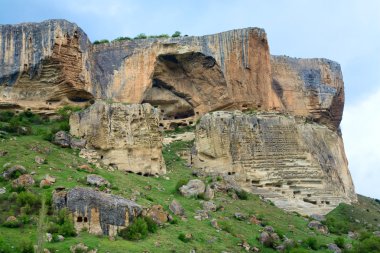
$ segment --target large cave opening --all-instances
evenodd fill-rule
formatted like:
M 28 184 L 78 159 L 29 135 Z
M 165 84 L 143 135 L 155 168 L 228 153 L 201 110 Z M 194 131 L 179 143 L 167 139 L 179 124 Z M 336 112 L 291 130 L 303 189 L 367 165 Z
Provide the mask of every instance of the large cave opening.
M 181 54 L 166 54 L 158 56 L 154 71 L 152 78 L 152 86 L 144 93 L 143 103 L 149 103 L 160 110 L 162 117 L 162 125 L 165 128 L 172 128 L 178 126 L 182 126 L 191 125 L 203 114 L 213 110 L 222 102 L 220 98 L 227 94 L 227 85 L 223 73 L 213 57 L 205 55 L 199 52 L 189 52 Z

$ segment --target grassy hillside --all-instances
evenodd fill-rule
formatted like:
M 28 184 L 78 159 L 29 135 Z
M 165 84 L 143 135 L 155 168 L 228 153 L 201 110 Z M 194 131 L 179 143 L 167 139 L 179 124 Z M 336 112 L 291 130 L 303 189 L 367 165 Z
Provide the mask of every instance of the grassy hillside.
M 258 196 L 249 194 L 247 200 L 235 199 L 225 193 L 217 193 L 214 202 L 220 207 L 218 211 L 211 214 L 216 219 L 222 231 L 217 230 L 211 226 L 210 219 L 199 221 L 194 218 L 196 211 L 202 209 L 199 199 L 180 196 L 175 189 L 180 180 L 194 178 L 192 171 L 176 153 L 191 148 L 193 143 L 178 141 L 165 147 L 163 153 L 167 166 L 168 173 L 163 177 L 146 177 L 93 167 L 97 173 L 112 183 L 112 193 L 129 198 L 133 196 L 137 198 L 136 202 L 144 206 L 160 204 L 168 211 L 168 206 L 173 199 L 178 200 L 185 209 L 187 219 L 183 220 L 176 216 L 174 224 L 169 223 L 142 241 L 128 241 L 118 237 L 111 239 L 105 236 L 96 236 L 83 232 L 73 237 L 66 236 L 63 242 L 44 242 L 44 247 L 53 252 L 68 252 L 71 245 L 81 242 L 101 252 L 187 252 L 195 248 L 196 252 L 245 252 L 239 244 L 244 241 L 264 252 L 275 252 L 274 249 L 262 246 L 257 239 L 263 229 L 261 225 L 252 224 L 246 220 L 241 221 L 234 218 L 234 213 L 238 212 L 250 216 L 254 215 L 263 221 L 263 225 L 271 225 L 281 237 L 286 237 L 298 242 L 299 246 L 288 250 L 288 252 L 329 252 L 325 247 L 327 243 L 332 243 L 342 236 L 346 243 L 361 244 L 359 240 L 353 241 L 346 236 L 347 229 L 358 231 L 375 231 L 379 223 L 380 215 L 379 204 L 373 200 L 360 196 L 358 205 L 342 205 L 328 215 L 327 223 L 336 234 L 322 234 L 307 227 L 309 219 L 293 213 L 287 213 L 267 202 L 260 200 Z M 36 184 L 28 189 L 12 189 L 10 181 L 1 180 L 0 187 L 6 188 L 6 193 L 0 194 L 0 252 L 21 252 L 27 252 L 31 244 L 37 244 L 38 235 L 45 233 L 50 223 L 56 219 L 57 214 L 49 209 L 51 194 L 55 187 L 60 186 L 71 188 L 78 185 L 87 187 L 85 178 L 88 172 L 76 169 L 87 162 L 78 156 L 78 151 L 58 147 L 48 141 L 50 133 L 63 126 L 65 121 L 51 122 L 37 119 L 35 123 L 24 123 L 31 128 L 27 135 L 7 134 L 3 133 L 4 138 L 0 139 L 0 151 L 9 152 L 0 158 L 0 169 L 18 164 L 24 166 L 33 176 Z M 56 182 L 52 187 L 39 188 L 39 182 L 47 174 L 56 177 Z M 39 218 L 41 204 L 40 199 L 46 199 L 48 213 L 41 225 Z M 15 227 L 8 227 L 6 220 L 12 214 L 22 221 Z M 23 201 L 24 192 L 29 192 L 39 199 L 34 201 Z M 192 234 L 193 239 L 188 242 L 184 242 L 177 238 L 181 234 Z M 40 165 L 35 162 L 36 155 L 45 158 L 46 162 Z M 361 240 L 375 240 L 374 245 L 378 243 L 371 234 Z M 307 238 L 315 238 L 316 246 L 304 242 L 313 240 Z M 213 178 L 200 178 L 209 183 Z M 9 122 L 10 118 L 4 119 L 5 126 Z

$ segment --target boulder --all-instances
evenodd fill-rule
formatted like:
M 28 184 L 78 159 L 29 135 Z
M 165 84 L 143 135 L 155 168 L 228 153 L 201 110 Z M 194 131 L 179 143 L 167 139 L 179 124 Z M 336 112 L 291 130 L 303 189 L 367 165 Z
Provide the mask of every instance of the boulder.
M 204 199 L 207 200 L 211 200 L 213 199 L 215 195 L 214 191 L 211 186 L 210 183 L 208 186 L 207 184 L 204 194 Z
M 161 225 L 167 222 L 168 220 L 168 214 L 163 208 L 161 205 L 153 205 L 153 206 L 149 208 L 147 212 L 147 216 L 151 218 L 159 225 Z
M 71 135 L 68 133 L 64 131 L 58 131 L 54 136 L 52 142 L 57 145 L 61 147 L 66 148 L 70 147 L 71 139 Z
M 110 187 L 110 185 L 109 181 L 108 181 L 102 177 L 98 175 L 94 174 L 89 174 L 91 175 L 87 175 L 87 182 L 88 184 L 100 187 L 103 186 Z
M 237 212 L 238 213 L 234 213 L 234 217 L 238 220 L 246 220 L 247 218 L 248 217 L 244 214 Z
M 30 174 L 24 174 L 22 175 L 16 179 L 12 181 L 12 187 L 15 188 L 22 187 L 26 187 L 34 185 L 35 182 L 33 178 Z
M 200 221 L 205 220 L 210 218 L 209 212 L 205 210 L 198 210 L 197 209 L 196 214 L 194 217 L 195 219 Z
M 46 159 L 42 157 L 38 156 L 35 157 L 35 162 L 40 165 L 45 163 L 46 161 Z
M 327 245 L 329 251 L 336 253 L 341 253 L 342 251 L 336 244 L 332 243 L 331 243 Z
M 309 216 L 311 217 L 310 218 L 314 220 L 321 221 L 321 222 L 326 220 L 325 216 L 320 214 L 313 214 Z
M 259 240 L 261 244 L 266 245 L 272 240 L 272 239 L 269 233 L 265 232 L 261 232 L 263 233 L 260 233 Z
M 216 204 L 214 202 L 210 201 L 204 201 L 203 203 L 202 201 L 202 206 L 205 211 L 211 211 L 215 212 L 217 208 Z
M 86 147 L 86 145 L 87 141 L 85 139 L 77 138 L 72 137 L 70 140 L 70 147 L 73 149 L 82 149 Z
M 219 230 L 220 228 L 216 219 L 212 219 L 211 222 L 210 221 L 212 227 L 214 227 L 214 228 Z
M 314 221 L 316 220 L 312 221 L 308 223 L 308 227 L 316 230 L 322 233 L 322 234 L 326 234 L 328 233 L 328 229 L 327 226 L 323 225 L 320 221 Z
M 179 190 L 182 195 L 186 197 L 190 197 L 197 196 L 205 192 L 205 185 L 202 180 L 196 179 L 192 179 L 194 180 L 190 180 L 187 184 L 182 186 Z
M 169 208 L 173 213 L 174 214 L 179 216 L 183 216 L 185 214 L 185 210 L 184 209 L 181 205 L 177 200 L 173 199 L 173 200 L 169 206 Z
M 50 233 L 46 233 L 45 238 L 46 236 L 46 241 L 48 242 L 52 242 L 53 238 L 53 235 Z
M 266 226 L 264 227 L 264 231 L 265 231 L 269 233 L 274 233 L 275 231 L 273 227 L 271 226 Z
M 5 180 L 9 180 L 15 177 L 16 174 L 26 174 L 27 172 L 27 171 L 24 166 L 20 165 L 15 165 L 10 168 L 5 170 L 2 175 L 2 176 Z
M 89 173 L 93 173 L 94 171 L 93 167 L 92 169 L 91 166 L 87 164 L 83 164 L 83 165 L 78 166 L 77 170 L 80 170 L 85 171 Z
M 8 153 L 8 151 L 0 150 L 0 157 L 6 156 Z
M 6 220 L 6 222 L 16 222 L 19 220 L 14 216 L 8 216 Z

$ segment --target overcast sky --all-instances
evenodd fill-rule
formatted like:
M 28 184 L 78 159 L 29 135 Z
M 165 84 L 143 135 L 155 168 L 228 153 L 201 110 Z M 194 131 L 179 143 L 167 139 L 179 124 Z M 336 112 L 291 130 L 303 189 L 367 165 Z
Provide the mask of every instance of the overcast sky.
M 120 36 L 134 36 L 140 33 L 153 34 L 172 33 L 177 30 L 189 35 L 202 35 L 251 26 L 264 28 L 267 32 L 272 54 L 299 57 L 320 57 L 332 59 L 341 64 L 345 81 L 346 103 L 342 125 L 343 135 L 351 173 L 358 193 L 380 199 L 380 45 L 380 1 L 376 0 L 258 0 L 187 0 L 153 0 L 149 1 L 115 0 L 66 0 L 62 1 L 42 0 L 0 0 L 0 24 L 11 24 L 29 21 L 39 21 L 55 18 L 62 18 L 77 23 L 88 35 L 92 41 L 100 39 L 113 39 Z

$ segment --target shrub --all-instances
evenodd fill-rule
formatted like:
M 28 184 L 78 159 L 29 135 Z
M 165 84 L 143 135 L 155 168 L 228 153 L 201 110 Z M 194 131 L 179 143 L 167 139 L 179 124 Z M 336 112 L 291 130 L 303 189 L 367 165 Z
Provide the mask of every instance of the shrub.
M 95 40 L 93 44 L 103 44 L 108 43 L 110 42 L 106 39 L 101 39 L 103 40 Z
M 34 210 L 38 210 L 41 205 L 41 201 L 39 196 L 28 191 L 22 191 L 17 195 L 16 202 L 21 206 L 25 206 L 29 205 L 29 207 L 33 210 L 29 211 L 31 212 Z
M 22 242 L 20 249 L 20 252 L 23 253 L 34 253 L 34 249 L 33 245 L 30 241 L 28 242 L 24 242 L 26 241 Z
M 58 231 L 59 233 L 60 234 L 67 237 L 74 236 L 76 236 L 76 231 L 73 223 L 71 219 L 67 218 L 68 219 L 65 219 L 64 223 L 60 226 Z
M 10 122 L 8 121 L 14 117 L 14 112 L 10 111 L 0 111 L 0 121 L 5 122 Z
M 157 230 L 158 229 L 157 225 L 151 217 L 144 217 L 144 219 L 147 225 L 148 231 L 151 233 L 155 233 Z
M 11 221 L 5 221 L 3 224 L 4 227 L 13 228 L 17 228 L 21 226 L 22 224 L 18 219 L 17 220 Z
M 378 237 L 372 236 L 369 238 L 367 238 L 362 241 L 358 242 L 359 243 L 354 244 L 353 252 L 356 253 L 360 253 L 364 252 L 369 253 L 373 253 L 380 252 L 380 238 Z
M 249 195 L 248 194 L 246 191 L 242 190 L 235 190 L 235 192 L 239 199 L 243 200 L 247 200 Z
M 118 37 L 112 41 L 124 41 L 131 40 L 131 38 L 129 37 Z
M 146 222 L 143 218 L 137 218 L 130 226 L 120 231 L 119 234 L 123 239 L 132 240 L 138 240 L 146 238 L 148 234 L 148 226 Z
M 175 37 L 180 37 L 181 36 L 181 32 L 179 31 L 175 31 L 172 35 L 173 39 Z
M 145 33 L 141 33 L 137 35 L 134 39 L 146 39 L 147 37 Z
M 343 237 L 337 237 L 334 241 L 335 244 L 340 248 L 344 248 L 345 240 Z
M 177 218 L 173 217 L 169 222 L 171 224 L 178 224 L 179 222 Z
M 184 233 L 180 233 L 178 237 L 178 239 L 185 243 L 192 241 L 191 240 L 191 238 L 187 237 L 186 236 Z
M 75 112 L 80 111 L 82 108 L 78 106 L 68 106 L 68 105 L 60 108 L 56 111 L 58 115 L 59 115 L 61 119 L 69 119 L 70 115 Z
M 309 248 L 313 250 L 317 250 L 318 248 L 318 244 L 317 239 L 313 237 L 310 237 L 306 239 L 303 244 L 304 246 Z
M 177 183 L 175 187 L 176 192 L 179 192 L 179 190 L 182 186 L 187 184 L 189 180 L 187 179 L 180 179 Z

